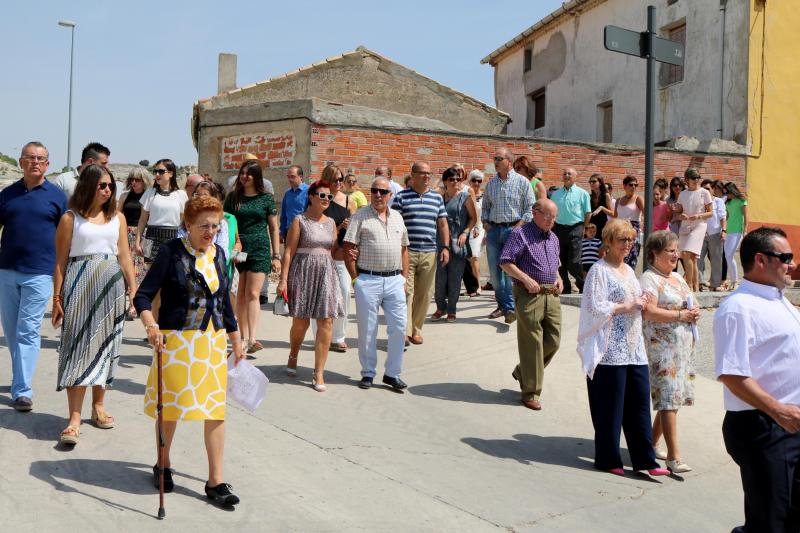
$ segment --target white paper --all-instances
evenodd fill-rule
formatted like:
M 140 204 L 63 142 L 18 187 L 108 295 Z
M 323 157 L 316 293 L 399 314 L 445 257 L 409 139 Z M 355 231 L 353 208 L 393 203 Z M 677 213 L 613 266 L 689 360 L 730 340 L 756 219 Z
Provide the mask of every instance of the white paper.
M 264 399 L 266 394 L 266 388 L 269 381 L 265 374 L 246 360 L 239 361 L 238 365 L 234 366 L 235 357 L 231 354 L 228 358 L 227 362 L 228 366 L 228 382 L 227 391 L 228 397 L 244 408 L 251 412 L 255 412 Z
M 698 326 L 696 322 L 691 324 L 691 329 L 695 343 L 699 342 L 699 331 Z M 687 305 L 689 309 L 693 309 L 696 307 L 696 303 L 692 294 L 687 295 Z

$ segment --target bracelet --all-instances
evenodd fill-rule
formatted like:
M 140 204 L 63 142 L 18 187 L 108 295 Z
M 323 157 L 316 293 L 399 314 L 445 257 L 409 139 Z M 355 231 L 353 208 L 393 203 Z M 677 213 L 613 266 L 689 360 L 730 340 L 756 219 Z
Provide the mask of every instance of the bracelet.
M 159 329 L 159 325 L 156 323 L 153 324 L 144 326 L 146 330 L 154 329 L 158 330 Z
M 679 310 L 677 310 L 677 320 L 680 321 L 681 317 L 681 311 Z
M 281 260 L 281 256 L 279 255 L 273 255 L 272 258 L 272 260 L 276 260 L 280 261 Z
M 57 295 L 53 295 L 53 302 L 63 302 L 63 296 L 59 294 L 55 294 Z

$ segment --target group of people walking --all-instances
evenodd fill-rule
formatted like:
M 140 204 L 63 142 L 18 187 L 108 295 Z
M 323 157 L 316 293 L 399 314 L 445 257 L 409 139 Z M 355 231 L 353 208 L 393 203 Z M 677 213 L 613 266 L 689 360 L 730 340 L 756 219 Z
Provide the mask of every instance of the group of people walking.
M 650 267 L 636 278 L 642 204 L 633 175 L 622 180 L 626 195 L 613 200 L 601 175 L 589 178 L 590 192 L 578 187 L 575 168 L 564 169 L 563 186 L 547 194 L 540 173 L 528 159 L 502 148 L 493 156 L 496 173 L 483 188 L 484 173 L 454 165 L 443 170 L 439 192 L 431 187 L 432 172 L 427 162 L 414 162 L 406 188 L 393 181 L 389 167 L 379 167 L 365 196 L 354 177 L 331 163 L 314 183 L 305 183 L 301 166 L 290 166 L 279 216 L 273 189 L 256 159 L 245 160 L 226 194 L 220 186 L 198 175 L 188 176 L 185 189 L 178 187 L 175 163 L 163 158 L 153 166 L 154 182 L 145 168 L 133 170 L 122 186 L 107 168 L 109 149 L 95 142 L 85 148 L 78 174 L 47 181 L 48 153 L 44 144 L 26 143 L 19 161 L 25 177 L 0 192 L 0 317 L 12 359 L 14 408 L 22 412 L 33 408 L 31 381 L 39 351 L 39 330 L 46 303 L 52 298 L 52 323 L 61 329 L 56 389 L 67 391 L 68 422 L 59 439 L 65 445 L 79 444 L 82 406 L 87 386 L 92 388 L 91 419 L 98 428 L 112 429 L 116 421 L 106 407 L 105 389 L 113 384 L 125 319 L 139 316 L 151 345 L 162 354 L 160 369 L 154 357 L 144 399 L 144 411 L 155 418 L 161 370 L 165 490 L 175 489 L 169 454 L 178 420 L 204 420 L 209 469 L 205 493 L 223 506 L 240 502 L 222 475 L 228 367 L 264 348 L 257 338 L 261 291 L 269 273 L 280 275 L 276 293 L 286 299 L 292 321 L 286 374 L 297 377 L 299 350 L 309 326 L 313 326 L 315 349 L 311 386 L 320 393 L 326 390 L 324 372 L 329 350 L 345 351 L 350 291 L 354 292 L 362 389 L 370 389 L 378 374 L 377 331 L 381 308 L 387 324 L 388 346 L 382 381 L 397 392 L 408 387 L 401 377 L 405 349 L 422 343 L 425 320 L 455 322 L 462 281 L 470 297 L 481 293 L 478 260 L 485 241 L 496 308 L 488 317 L 517 323 L 519 362 L 510 374 L 520 385 L 522 405 L 540 411 L 544 372 L 560 347 L 561 331 L 560 293 L 571 290 L 570 275 L 582 294 L 578 342 L 595 434 L 595 467 L 623 476 L 619 434 L 624 430 L 633 468 L 654 475 L 692 471 L 679 452 L 677 410 L 694 403 L 696 323 L 701 313 L 693 297 L 699 285 L 696 262 L 705 241 L 709 256 L 718 256 L 719 242 L 731 243 L 730 259 L 741 241 L 745 283 L 717 313 L 715 331 L 718 375 L 727 388 L 724 434 L 728 450 L 742 468 L 748 521 L 781 520 L 780 505 L 764 501 L 765 475 L 751 463 L 759 461 L 778 472 L 785 455 L 748 441 L 744 431 L 771 431 L 771 441 L 791 444 L 792 469 L 800 454 L 794 434 L 800 427 L 800 415 L 791 406 L 797 386 L 789 390 L 766 361 L 751 356 L 778 335 L 788 359 L 796 358 L 798 313 L 781 296 L 795 262 L 781 230 L 760 229 L 745 236 L 746 199 L 733 184 L 708 184 L 718 198 L 729 197 L 719 209 L 694 168 L 686 171 L 685 182 L 657 183 L 653 209 L 655 230 L 643 246 Z M 765 326 L 753 344 L 746 310 L 758 308 L 757 297 L 771 300 L 783 329 Z M 716 220 L 724 237 L 710 240 L 708 226 Z M 734 264 L 728 271 L 735 284 L 738 277 Z M 683 259 L 685 278 L 676 272 Z M 765 518 L 763 505 L 776 511 Z M 712 285 L 719 279 L 712 263 Z M 432 295 L 436 309 L 428 317 Z

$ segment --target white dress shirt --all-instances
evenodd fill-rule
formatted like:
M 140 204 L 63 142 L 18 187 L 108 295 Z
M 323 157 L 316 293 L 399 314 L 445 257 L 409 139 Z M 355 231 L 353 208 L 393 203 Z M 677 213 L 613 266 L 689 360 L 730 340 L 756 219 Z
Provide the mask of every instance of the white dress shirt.
M 706 233 L 709 235 L 715 235 L 720 233 L 722 229 L 722 220 L 725 220 L 727 216 L 726 204 L 724 199 L 720 197 L 714 197 L 712 204 L 712 216 L 707 221 L 707 226 Z
M 715 376 L 730 375 L 752 377 L 769 394 L 781 403 L 800 404 L 800 314 L 777 288 L 752 282 L 745 279 L 731 296 L 724 300 L 715 314 L 713 323 L 715 364 Z M 724 408 L 730 412 L 756 409 L 737 397 L 725 386 L 724 391 Z

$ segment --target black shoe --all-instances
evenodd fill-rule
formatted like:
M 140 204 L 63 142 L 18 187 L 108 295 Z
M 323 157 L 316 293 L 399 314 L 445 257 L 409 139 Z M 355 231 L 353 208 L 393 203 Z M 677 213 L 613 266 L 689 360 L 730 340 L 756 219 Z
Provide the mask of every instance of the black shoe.
M 171 493 L 174 489 L 173 474 L 173 470 L 170 468 L 164 468 L 164 493 Z M 153 468 L 154 480 L 154 484 L 155 488 L 159 489 L 159 470 L 158 465 L 154 465 Z
M 214 487 L 209 487 L 208 483 L 205 486 L 205 492 L 208 498 L 216 503 L 227 506 L 232 506 L 238 504 L 241 500 L 231 492 L 232 486 L 226 483 L 222 483 Z
M 13 407 L 16 411 L 21 412 L 28 412 L 32 410 L 33 406 L 32 400 L 26 396 L 20 396 L 13 401 Z
M 265 295 L 259 295 L 259 304 L 263 306 L 268 304 L 268 297 Z
M 373 382 L 373 378 L 372 377 L 368 377 L 364 376 L 360 381 L 358 385 L 360 389 L 370 389 L 372 386 Z
M 401 391 L 406 388 L 407 388 L 407 384 L 398 377 L 394 378 L 384 375 L 383 379 L 383 383 L 388 385 L 397 391 Z

